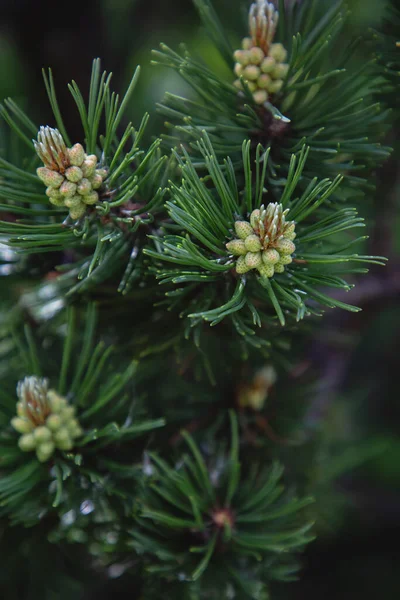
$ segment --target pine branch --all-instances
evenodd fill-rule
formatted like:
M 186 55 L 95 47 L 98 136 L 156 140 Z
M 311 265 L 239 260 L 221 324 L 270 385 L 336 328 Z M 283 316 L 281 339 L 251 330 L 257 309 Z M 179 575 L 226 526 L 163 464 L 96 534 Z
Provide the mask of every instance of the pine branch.
M 177 71 L 195 93 L 191 99 L 168 94 L 158 109 L 168 120 L 167 125 L 172 131 L 164 140 L 166 145 L 176 145 L 182 142 L 189 148 L 191 157 L 196 168 L 205 169 L 205 163 L 196 143 L 206 130 L 218 156 L 230 156 L 236 169 L 240 168 L 239 157 L 243 138 L 250 139 L 254 151 L 258 143 L 271 148 L 271 160 L 267 175 L 273 177 L 276 172 L 285 178 L 291 154 L 300 150 L 305 143 L 310 147 L 309 158 L 303 176 L 304 186 L 316 176 L 334 178 L 339 174 L 348 175 L 341 189 L 343 199 L 360 193 L 362 188 L 371 184 L 369 171 L 386 158 L 390 150 L 379 143 L 387 126 L 387 113 L 374 100 L 374 96 L 379 97 L 379 80 L 372 76 L 374 70 L 373 61 L 366 61 L 364 68 L 354 71 L 351 64 L 355 49 L 354 44 L 338 51 L 340 35 L 346 16 L 346 10 L 341 1 L 336 3 L 321 17 L 314 2 L 302 2 L 287 7 L 281 2 L 279 9 L 279 23 L 270 56 L 261 39 L 243 38 L 243 49 L 235 52 L 237 80 L 225 81 L 185 50 L 182 55 L 163 45 L 154 54 L 154 63 Z M 218 33 L 221 41 L 224 29 L 209 1 L 199 0 L 196 5 L 213 41 Z M 229 67 L 234 65 L 225 43 L 218 46 Z M 277 68 L 282 69 L 283 79 L 271 80 Z M 263 55 L 273 62 L 259 65 Z M 281 63 L 287 53 L 290 48 L 288 63 Z M 270 5 L 267 1 L 260 4 L 267 10 Z M 261 77 L 259 86 L 254 80 L 257 74 Z M 264 90 L 272 85 L 270 93 Z
M 136 363 L 128 363 L 122 371 L 112 371 L 112 359 L 113 349 L 102 342 L 95 344 L 96 315 L 94 305 L 89 305 L 85 318 L 85 326 L 80 336 L 75 311 L 71 308 L 68 313 L 66 334 L 60 348 L 60 341 L 54 338 L 48 350 L 37 344 L 31 330 L 26 327 L 26 339 L 16 337 L 18 352 L 8 355 L 8 371 L 2 374 L 1 399 L 1 431 L 0 435 L 2 476 L 0 480 L 0 515 L 9 515 L 13 521 L 31 525 L 37 523 L 43 510 L 46 514 L 62 509 L 65 513 L 86 498 L 96 503 L 96 494 L 100 494 L 103 503 L 108 504 L 119 497 L 126 500 L 125 494 L 120 492 L 118 481 L 119 471 L 124 471 L 124 465 L 107 463 L 107 454 L 110 448 L 129 446 L 134 439 L 163 426 L 163 420 L 142 420 L 138 417 L 140 410 L 132 394 L 131 380 L 136 368 Z M 77 484 L 79 478 L 83 478 L 85 485 Z M 13 389 L 18 380 L 17 396 Z M 36 457 L 27 453 L 36 452 Z M 112 517 L 118 519 L 118 512 Z M 51 338 L 47 337 L 47 347 Z
M 236 416 L 231 412 L 231 452 L 223 457 L 214 456 L 215 466 L 206 462 L 196 444 L 189 434 L 182 432 L 190 451 L 176 466 L 172 467 L 154 453 L 150 455 L 151 474 L 150 481 L 145 483 L 139 499 L 138 516 L 141 529 L 131 531 L 133 548 L 152 562 L 151 571 L 166 579 L 177 578 L 177 568 L 187 582 L 195 582 L 201 577 L 205 577 L 205 587 L 210 573 L 224 569 L 233 574 L 232 585 L 239 590 L 250 590 L 246 572 L 258 563 L 261 569 L 256 568 L 262 587 L 272 578 L 285 579 L 288 573 L 285 568 L 288 559 L 314 538 L 310 534 L 311 525 L 300 518 L 301 510 L 311 502 L 310 498 L 297 499 L 284 494 L 284 487 L 279 483 L 284 469 L 277 463 L 266 470 L 253 467 L 247 477 L 242 474 L 239 459 L 239 444 Z M 279 554 L 289 553 L 283 563 Z
M 244 142 L 243 149 L 244 190 L 238 191 L 232 164 L 228 158 L 221 167 L 208 136 L 205 132 L 198 145 L 209 175 L 200 180 L 188 153 L 183 149 L 183 158 L 178 158 L 183 174 L 182 186 L 171 185 L 172 200 L 166 204 L 174 226 L 165 225 L 165 235 L 153 237 L 154 249 L 146 249 L 145 254 L 161 262 L 154 273 L 167 288 L 166 296 L 176 302 L 182 296 L 181 309 L 195 331 L 204 320 L 214 325 L 228 317 L 237 332 L 249 342 L 256 326 L 263 328 L 278 321 L 284 326 L 287 319 L 298 320 L 315 313 L 315 303 L 357 311 L 356 307 L 340 302 L 317 289 L 328 286 L 348 291 L 353 287 L 340 277 L 346 262 L 346 273 L 358 273 L 358 263 L 384 264 L 384 259 L 345 252 L 356 242 L 366 238 L 353 239 L 342 233 L 365 225 L 354 209 L 338 207 L 334 200 L 334 194 L 341 180 L 313 180 L 302 194 L 295 196 L 303 176 L 309 149 L 303 148 L 298 157 L 292 156 L 287 180 L 280 197 L 276 198 L 274 185 L 267 189 L 268 154 L 260 145 L 257 149 L 255 165 L 251 170 L 250 143 Z M 269 222 L 268 211 L 276 211 L 275 220 Z M 185 292 L 187 284 L 192 291 L 189 303 Z M 280 204 L 271 203 L 271 191 Z M 263 210 L 266 214 L 262 223 L 258 221 Z M 215 194 L 209 186 L 209 181 L 215 187 Z
M 5 216 L 0 223 L 0 235 L 5 236 L 8 244 L 22 254 L 63 252 L 64 257 L 68 252 L 68 262 L 71 272 L 79 265 L 77 280 L 69 293 L 82 292 L 114 275 L 120 276 L 119 291 L 126 293 L 143 271 L 141 251 L 148 227 L 153 227 L 155 216 L 162 206 L 165 190 L 164 181 L 168 176 L 167 157 L 161 154 L 158 139 L 145 151 L 140 146 L 148 118 L 146 114 L 137 130 L 129 123 L 119 138 L 117 131 L 138 79 L 139 68 L 135 73 L 123 99 L 110 90 L 111 74 L 100 72 L 100 63 L 97 58 L 93 64 L 88 103 L 86 104 L 76 82 L 68 86 L 77 107 L 82 122 L 86 151 L 79 143 L 68 149 L 70 139 L 65 129 L 57 101 L 52 72 L 44 73 L 46 87 L 59 131 L 49 128 L 42 128 L 34 145 L 45 166 L 37 169 L 38 176 L 3 159 L 0 162 L 0 193 L 3 199 L 0 210 Z M 32 144 L 28 136 L 36 135 L 38 129 L 12 100 L 6 100 L 0 112 L 11 128 L 26 144 L 31 151 L 31 162 L 34 157 Z M 99 132 L 104 120 L 104 134 Z M 44 194 L 43 182 L 48 186 Z M 126 267 L 121 271 L 121 261 Z

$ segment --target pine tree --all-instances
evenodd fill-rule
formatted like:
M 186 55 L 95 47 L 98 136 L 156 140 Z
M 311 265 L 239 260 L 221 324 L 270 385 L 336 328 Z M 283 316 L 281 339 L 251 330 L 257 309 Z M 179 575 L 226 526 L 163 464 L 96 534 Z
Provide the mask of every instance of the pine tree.
M 130 578 L 132 599 L 275 599 L 284 583 L 298 578 L 302 553 L 322 531 L 321 515 L 334 511 L 326 498 L 336 471 L 322 423 L 309 425 L 310 406 L 319 382 L 317 368 L 299 368 L 307 336 L 322 327 L 326 310 L 359 312 L 350 290 L 386 265 L 386 257 L 370 255 L 367 235 L 359 235 L 375 193 L 376 171 L 391 154 L 384 137 L 398 116 L 394 110 L 400 52 L 395 43 L 400 33 L 368 32 L 355 44 L 345 30 L 349 10 L 341 0 L 325 5 L 317 0 L 233 2 L 231 7 L 244 15 L 240 31 L 228 31 L 209 0 L 194 0 L 200 18 L 224 64 L 224 75 L 183 47 L 179 52 L 163 44 L 154 54 L 155 69 L 173 68 L 187 84 L 188 98 L 168 93 L 157 108 L 166 120 L 165 129 L 150 143 L 146 135 L 149 113 L 138 123 L 129 123 L 129 107 L 141 71 L 138 66 L 124 95 L 113 92 L 111 73 L 102 72 L 99 58 L 94 60 L 87 99 L 74 81 L 67 86 L 83 127 L 80 139 L 72 139 L 65 126 L 51 69 L 42 71 L 53 121 L 39 126 L 10 98 L 0 108 L 4 124 L 0 171 L 0 544 L 7 579 L 0 575 L 0 595 L 7 600 L 82 598 L 87 585 L 99 578 L 105 582 L 117 572 Z M 326 473 L 315 467 L 324 453 Z M 361 449 L 346 467 L 369 453 Z

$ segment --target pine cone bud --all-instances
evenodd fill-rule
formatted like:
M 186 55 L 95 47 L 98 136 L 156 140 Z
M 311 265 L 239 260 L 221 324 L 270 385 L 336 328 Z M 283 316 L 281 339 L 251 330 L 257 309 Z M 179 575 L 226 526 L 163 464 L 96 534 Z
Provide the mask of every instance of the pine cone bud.
M 65 199 L 61 196 L 57 197 L 50 197 L 49 200 L 52 205 L 59 207 L 61 207 L 65 205 L 64 200 Z
M 102 177 L 97 170 L 96 170 L 94 174 L 91 178 L 90 181 L 93 189 L 96 190 L 100 188 L 103 182 L 103 178 Z
M 76 166 L 80 167 L 85 159 L 85 154 L 84 149 L 81 144 L 77 143 L 69 149 L 68 150 L 68 154 L 70 161 L 71 166 Z
M 241 66 L 245 63 L 245 56 L 247 56 L 243 50 L 236 50 L 233 56 L 236 62 Z
M 279 239 L 277 243 L 275 245 L 276 249 L 278 250 L 280 254 L 287 255 L 293 254 L 296 248 L 293 242 L 284 237 L 280 239 Z
M 277 373 L 271 364 L 255 372 L 254 378 L 251 381 L 241 385 L 238 390 L 237 403 L 243 408 L 250 408 L 256 411 L 262 410 L 268 397 L 270 391 L 277 379 Z
M 50 198 L 61 199 L 63 199 L 62 194 L 61 196 L 60 190 L 59 188 L 47 187 L 45 191 L 46 195 Z
M 274 80 L 270 82 L 268 90 L 271 94 L 277 93 L 282 89 L 283 85 L 283 81 L 279 79 L 278 80 Z
M 37 457 L 40 462 L 46 462 L 52 455 L 55 449 L 55 446 L 53 442 L 46 442 L 37 446 L 36 451 Z
M 281 255 L 279 262 L 276 264 L 280 265 L 284 265 L 285 266 L 292 263 L 292 259 L 291 256 L 287 255 Z
M 59 191 L 62 196 L 67 197 L 71 197 L 75 195 L 77 189 L 77 185 L 76 184 L 71 182 L 72 181 L 64 181 L 62 185 L 60 186 Z
M 63 450 L 69 450 L 73 447 L 73 443 L 70 437 L 68 430 L 64 428 L 55 433 L 54 436 L 55 443 L 57 444 L 57 447 Z
M 71 182 L 76 183 L 80 181 L 82 179 L 83 175 L 81 168 L 76 166 L 75 166 L 68 168 L 65 173 L 66 178 Z
M 88 158 L 90 157 L 86 158 L 84 162 L 82 163 L 81 168 L 83 175 L 83 177 L 88 178 L 92 177 L 96 169 L 97 160 L 98 159 L 94 160 Z
M 284 79 L 287 75 L 290 66 L 284 63 L 288 54 L 282 43 L 272 43 L 276 32 L 279 17 L 279 13 L 274 4 L 265 0 L 258 0 L 250 6 L 249 17 L 249 26 L 251 37 L 242 39 L 242 50 L 238 50 L 233 54 L 236 62 L 234 69 L 236 76 L 245 78 L 250 91 L 256 104 L 262 105 L 269 99 L 269 95 L 278 93 L 282 88 Z M 240 89 L 240 81 L 235 81 L 234 85 Z M 265 76 L 270 75 L 270 80 Z
M 261 253 L 259 252 L 248 252 L 245 257 L 245 262 L 247 266 L 251 269 L 258 268 L 262 263 Z
M 49 429 L 45 426 L 40 426 L 36 427 L 33 433 L 36 442 L 38 443 L 47 442 L 51 439 L 52 435 Z
M 280 259 L 280 255 L 278 251 L 272 248 L 271 249 L 265 250 L 262 254 L 262 258 L 265 265 L 275 265 Z
M 82 203 L 83 197 L 77 194 L 73 196 L 65 198 L 64 203 L 68 208 L 74 208 L 78 207 Z
M 78 184 L 77 188 L 77 192 L 78 194 L 83 196 L 89 194 L 92 190 L 92 185 L 88 178 L 83 178 Z
M 253 233 L 252 235 L 247 236 L 244 242 L 246 249 L 250 252 L 256 252 L 260 251 L 262 247 L 261 242 L 259 237 Z
M 101 176 L 103 183 L 106 178 L 107 178 L 108 174 L 108 170 L 105 168 L 99 168 L 97 169 L 96 169 L 95 173 Z
M 247 252 L 246 245 L 245 247 L 245 242 L 242 240 L 235 239 L 227 243 L 226 246 L 227 250 L 231 253 L 236 256 L 245 255 Z
M 18 442 L 18 444 L 21 450 L 25 452 L 33 451 L 34 450 L 36 446 L 36 442 L 33 434 L 25 434 L 27 435 L 22 435 Z
M 75 415 L 75 408 L 68 405 L 66 399 L 61 397 L 53 390 L 48 390 L 48 384 L 47 380 L 34 377 L 27 377 L 17 385 L 17 391 L 19 398 L 17 405 L 17 412 L 19 416 L 12 419 L 11 423 L 15 430 L 23 434 L 18 442 L 20 449 L 25 452 L 36 450 L 37 459 L 41 462 L 47 461 L 57 448 L 61 450 L 69 450 L 73 448 L 73 440 L 83 434 Z
M 56 129 L 41 126 L 39 130 L 37 138 L 37 141 L 33 140 L 34 147 L 39 157 L 47 168 L 54 171 L 58 171 L 62 175 L 70 165 L 70 162 L 67 148 L 60 132 Z
M 278 264 L 274 265 L 274 269 L 275 273 L 283 273 L 285 269 L 283 264 L 277 263 Z
M 278 62 L 283 62 L 286 60 L 287 56 L 287 52 L 283 45 L 280 43 L 273 43 L 270 47 L 269 51 L 269 55 L 273 58 Z
M 267 91 L 263 89 L 259 89 L 259 90 L 253 92 L 253 98 L 256 104 L 262 105 L 263 104 L 268 100 L 268 95 Z
M 250 235 L 254 233 L 250 223 L 249 223 L 245 221 L 236 221 L 234 227 L 235 225 L 235 229 L 236 233 L 240 239 L 244 240 Z
M 96 204 L 96 203 L 98 200 L 98 194 L 96 191 L 92 191 L 92 192 L 86 195 L 81 197 L 82 201 L 87 205 L 91 205 Z
M 239 257 L 236 262 L 236 272 L 239 274 L 244 274 L 251 270 L 251 267 L 248 267 L 246 263 L 245 256 L 239 256 Z
M 252 46 L 252 39 L 249 37 L 244 37 L 242 41 L 242 48 L 245 50 L 249 50 Z
M 67 404 L 67 400 L 62 397 L 58 395 L 55 391 L 51 390 L 49 390 L 47 394 L 48 401 L 49 403 L 51 408 L 51 412 L 56 414 L 60 412 Z
M 18 433 L 25 434 L 32 432 L 34 428 L 34 426 L 31 422 L 19 417 L 15 417 L 11 420 L 11 424 L 13 427 Z
M 273 265 L 261 264 L 257 269 L 262 277 L 270 278 L 273 277 L 274 273 L 275 270 Z
M 263 74 L 258 78 L 257 83 L 258 87 L 262 89 L 260 90 L 267 90 L 271 81 L 271 77 L 267 74 Z
M 78 205 L 71 208 L 69 214 L 71 218 L 71 219 L 76 220 L 80 218 L 84 215 L 86 211 L 86 205 L 82 203 Z
M 236 63 L 234 67 L 234 72 L 237 77 L 240 77 L 243 73 L 243 67 L 240 63 Z
M 285 78 L 287 74 L 289 69 L 289 65 L 288 64 L 278 63 L 273 70 L 273 76 L 277 79 L 283 79 Z
M 253 210 L 250 216 L 250 223 L 252 228 L 255 229 L 256 229 L 258 222 L 258 221 L 260 218 L 261 211 L 258 209 L 254 209 L 256 210 Z
M 246 84 L 249 90 L 254 94 L 257 90 L 257 83 L 254 81 L 246 81 Z
M 261 71 L 265 74 L 267 74 L 272 73 L 276 65 L 276 63 L 275 59 L 270 56 L 268 56 L 262 61 L 261 66 Z
M 264 57 L 265 56 L 263 51 L 258 47 L 252 47 L 249 51 L 251 64 L 258 65 L 263 61 Z
M 236 235 L 241 239 L 232 240 L 226 244 L 228 251 L 239 257 L 236 262 L 236 271 L 241 274 L 256 268 L 263 277 L 271 277 L 276 273 L 284 273 L 284 267 L 292 262 L 291 256 L 296 248 L 291 238 L 295 238 L 295 223 L 286 220 L 289 209 L 284 210 L 282 204 L 274 203 L 269 203 L 266 207 L 262 206 L 258 209 L 253 210 L 250 216 L 250 224 L 246 221 L 236 221 L 235 226 Z
M 254 65 L 250 65 L 246 66 L 243 72 L 243 74 L 244 78 L 250 81 L 254 81 L 257 80 L 260 75 L 260 70 L 258 66 Z
M 98 161 L 96 154 L 86 155 L 83 146 L 78 143 L 67 149 L 60 133 L 56 130 L 46 127 L 41 127 L 38 136 L 38 142 L 34 141 L 35 149 L 46 166 L 37 169 L 38 176 L 47 186 L 46 193 L 51 203 L 56 206 L 69 208 L 70 217 L 75 220 L 83 216 L 86 210 L 86 205 L 95 204 L 99 198 L 97 192 L 93 191 L 100 188 L 109 171 L 105 168 L 96 169 Z
M 46 424 L 49 430 L 53 432 L 59 430 L 62 424 L 62 421 L 59 415 L 55 414 L 51 414 L 47 419 Z
M 45 185 L 54 188 L 59 188 L 63 182 L 64 178 L 61 174 L 56 171 L 51 170 L 46 167 L 39 167 L 36 172 L 38 176 L 42 181 Z

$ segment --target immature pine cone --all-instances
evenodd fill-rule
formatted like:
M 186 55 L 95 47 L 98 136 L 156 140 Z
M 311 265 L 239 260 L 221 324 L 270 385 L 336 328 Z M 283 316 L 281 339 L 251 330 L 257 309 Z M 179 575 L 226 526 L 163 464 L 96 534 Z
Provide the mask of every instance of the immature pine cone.
M 236 264 L 236 270 L 238 274 L 243 274 L 253 269 L 257 269 L 262 277 L 271 277 L 276 273 L 282 273 L 286 265 L 292 262 L 291 256 L 296 248 L 293 242 L 296 236 L 294 222 L 286 221 L 286 216 L 290 209 L 283 210 L 282 204 L 271 203 L 265 208 L 263 204 L 259 209 L 254 210 L 250 216 L 250 221 L 235 221 L 235 230 L 239 239 L 234 239 L 226 244 L 227 251 L 238 257 Z
M 30 376 L 19 382 L 17 388 L 17 393 L 19 400 L 17 404 L 17 415 L 10 421 L 13 427 L 21 436 L 18 443 L 21 450 L 26 452 L 35 450 L 39 461 L 44 462 L 48 460 L 57 448 L 61 450 L 71 450 L 74 444 L 74 440 L 82 435 L 82 430 L 75 416 L 75 408 L 69 405 L 66 399 L 60 396 L 53 390 L 48 390 L 48 381 L 34 376 Z
M 272 3 L 265 0 L 259 0 L 251 5 L 249 13 L 249 27 L 250 37 L 245 37 L 242 41 L 242 49 L 235 51 L 234 56 L 236 62 L 234 70 L 238 78 L 233 84 L 242 90 L 241 75 L 245 79 L 248 87 L 252 93 L 254 101 L 258 104 L 263 104 L 272 96 L 280 91 L 289 68 L 285 61 L 287 57 L 287 52 L 281 43 L 272 43 L 278 23 L 279 14 Z
M 47 187 L 46 192 L 52 205 L 68 207 L 71 219 L 77 220 L 85 214 L 87 206 L 96 204 L 99 197 L 96 190 L 100 188 L 107 175 L 107 169 L 96 168 L 98 160 L 96 155 L 87 155 L 84 151 L 82 145 L 78 143 L 71 147 L 67 148 L 60 132 L 49 127 L 41 127 L 38 134 L 38 141 L 33 140 L 35 150 L 45 166 L 37 169 L 37 174 Z

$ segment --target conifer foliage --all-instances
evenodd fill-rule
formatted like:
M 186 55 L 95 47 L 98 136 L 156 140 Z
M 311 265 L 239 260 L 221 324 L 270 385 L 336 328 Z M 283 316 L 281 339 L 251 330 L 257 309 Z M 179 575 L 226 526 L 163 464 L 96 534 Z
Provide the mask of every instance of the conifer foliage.
M 348 43 L 344 27 L 348 14 L 344 2 L 261 0 L 232 2 L 232 10 L 245 14 L 240 31 L 227 31 L 210 0 L 193 0 L 203 24 L 226 66 L 226 78 L 184 49 L 178 52 L 164 45 L 154 52 L 153 78 L 161 67 L 175 69 L 187 84 L 188 98 L 168 92 L 157 108 L 167 120 L 158 138 L 146 142 L 147 112 L 139 124 L 129 122 L 129 109 L 139 75 L 138 66 L 123 97 L 111 90 L 111 74 L 102 72 L 99 59 L 94 60 L 87 100 L 74 80 L 68 87 L 82 125 L 81 138 L 72 140 L 64 124 L 51 69 L 42 73 L 53 116 L 52 122 L 38 125 L 11 99 L 4 100 L 0 113 L 9 129 L 0 162 L 0 550 L 34 563 L 38 551 L 52 570 L 51 585 L 32 577 L 31 589 L 21 587 L 11 559 L 11 581 L 0 581 L 0 596 L 11 600 L 13 590 L 21 590 L 21 600 L 79 597 L 98 573 L 126 572 L 135 580 L 134 598 L 273 600 L 271 582 L 295 581 L 301 567 L 301 554 L 318 533 L 318 515 L 314 500 L 319 488 L 309 469 L 321 438 L 308 428 L 305 416 L 317 380 L 292 374 L 299 359 L 296 342 L 321 326 L 324 311 L 331 309 L 359 312 L 350 292 L 371 266 L 382 269 L 387 259 L 369 254 L 363 211 L 373 193 L 375 171 L 391 153 L 383 138 L 391 123 L 390 105 L 398 84 L 393 37 L 380 33 L 373 40 Z M 277 433 L 270 423 L 270 397 L 275 404 Z M 359 69 L 358 49 L 371 53 Z M 382 80 L 386 85 L 382 106 L 378 100 Z M 348 291 L 349 304 L 336 296 Z

